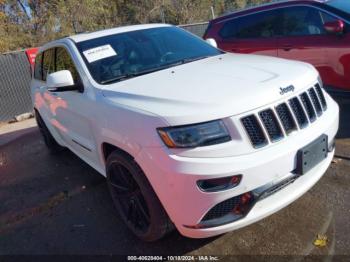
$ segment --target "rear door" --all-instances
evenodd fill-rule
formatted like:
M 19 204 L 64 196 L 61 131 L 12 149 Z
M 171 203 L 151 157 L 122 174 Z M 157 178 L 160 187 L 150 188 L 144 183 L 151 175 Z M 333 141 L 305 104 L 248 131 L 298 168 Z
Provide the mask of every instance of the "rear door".
M 223 22 L 223 25 L 219 32 L 218 47 L 228 52 L 248 53 L 252 53 L 264 55 L 277 56 L 277 37 L 279 34 L 279 25 L 281 24 L 282 18 L 279 12 L 272 10 L 243 16 L 230 19 Z
M 307 62 L 315 66 L 320 73 L 325 84 L 328 85 L 340 84 L 339 81 L 344 76 L 340 76 L 339 59 L 339 49 L 341 46 L 343 41 L 343 37 L 327 33 L 324 28 L 324 23 L 328 21 L 336 20 L 338 19 L 327 13 L 326 13 L 317 8 L 310 6 L 297 6 L 295 7 L 287 7 L 281 10 L 284 17 L 282 34 L 278 41 L 278 56 L 282 58 L 297 60 Z

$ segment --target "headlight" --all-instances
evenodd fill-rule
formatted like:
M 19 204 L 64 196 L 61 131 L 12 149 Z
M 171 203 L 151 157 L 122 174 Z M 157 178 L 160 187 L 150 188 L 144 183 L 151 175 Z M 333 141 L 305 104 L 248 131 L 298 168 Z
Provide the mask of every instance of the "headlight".
M 173 148 L 190 148 L 202 146 L 207 146 L 227 142 L 231 140 L 231 138 L 222 120 L 218 120 L 216 121 L 208 122 L 199 124 L 176 127 L 160 128 L 159 127 L 158 132 L 163 141 L 168 147 Z

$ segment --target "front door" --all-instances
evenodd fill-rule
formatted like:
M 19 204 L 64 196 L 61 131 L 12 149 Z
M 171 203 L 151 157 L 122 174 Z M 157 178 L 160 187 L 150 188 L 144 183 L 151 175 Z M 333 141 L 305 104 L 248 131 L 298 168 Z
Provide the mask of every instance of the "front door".
M 340 68 L 339 53 L 344 40 L 344 36 L 338 36 L 334 34 L 327 33 L 324 27 L 324 23 L 330 21 L 338 19 L 329 14 L 310 6 L 299 6 L 297 7 L 288 7 L 283 9 L 284 18 L 283 23 L 283 31 L 282 35 L 278 40 L 278 56 L 282 58 L 290 59 L 307 62 L 316 67 L 320 74 L 325 85 L 332 86 L 339 86 L 344 85 L 344 80 L 345 74 L 343 73 L 344 69 Z M 350 51 L 348 47 L 346 51 Z
M 98 164 L 98 156 L 96 142 L 93 133 L 94 119 L 96 119 L 91 112 L 93 112 L 92 108 L 95 103 L 88 95 L 87 90 L 58 92 L 47 90 L 45 96 L 51 98 L 50 113 L 52 116 L 52 124 L 56 129 L 65 143 L 70 149 L 90 163 Z M 55 47 L 55 72 L 63 70 L 67 70 L 71 72 L 75 83 L 80 83 L 82 86 L 82 80 L 70 55 L 67 48 L 63 47 Z

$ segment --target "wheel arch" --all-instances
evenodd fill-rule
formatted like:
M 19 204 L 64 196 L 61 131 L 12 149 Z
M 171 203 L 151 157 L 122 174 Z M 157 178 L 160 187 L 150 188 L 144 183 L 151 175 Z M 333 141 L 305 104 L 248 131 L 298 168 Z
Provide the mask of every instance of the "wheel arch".
M 113 144 L 107 142 L 103 142 L 101 146 L 103 157 L 103 158 L 105 165 L 110 154 L 116 151 L 124 155 L 133 160 L 134 160 L 134 157 L 129 153 L 123 149 Z

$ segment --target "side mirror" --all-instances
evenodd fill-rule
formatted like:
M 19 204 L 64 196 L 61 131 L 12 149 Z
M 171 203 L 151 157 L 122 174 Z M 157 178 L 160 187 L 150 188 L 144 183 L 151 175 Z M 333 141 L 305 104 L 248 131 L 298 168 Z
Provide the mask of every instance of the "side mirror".
M 76 85 L 75 85 L 71 72 L 67 70 L 63 70 L 48 75 L 47 78 L 47 87 L 49 91 L 56 92 L 72 91 L 76 90 L 80 90 L 78 86 Z
M 205 40 L 207 43 L 216 48 L 218 48 L 218 46 L 216 40 L 212 38 L 209 38 Z
M 326 22 L 324 25 L 325 30 L 329 33 L 334 34 L 342 34 L 344 32 L 345 26 L 344 22 L 342 20 L 338 20 L 336 21 Z

